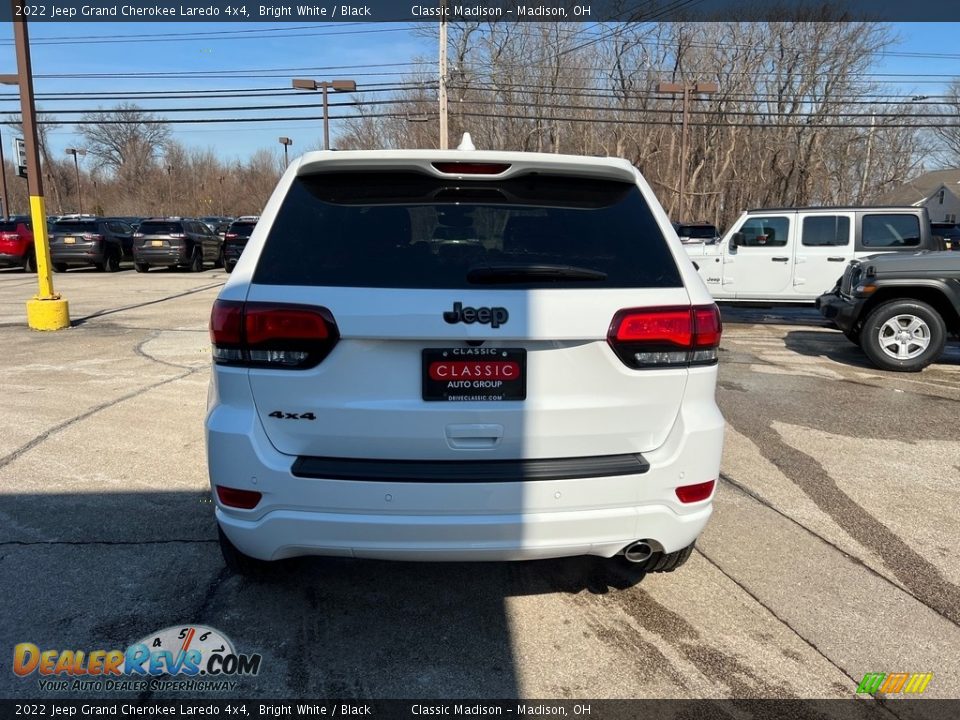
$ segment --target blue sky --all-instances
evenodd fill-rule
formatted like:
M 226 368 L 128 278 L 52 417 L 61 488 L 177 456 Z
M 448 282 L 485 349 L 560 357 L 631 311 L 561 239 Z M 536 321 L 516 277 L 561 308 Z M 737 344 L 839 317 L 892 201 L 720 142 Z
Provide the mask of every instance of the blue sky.
M 177 91 L 265 88 L 286 92 L 292 77 L 352 78 L 368 90 L 398 82 L 415 67 L 410 64 L 417 56 L 432 61 L 436 54 L 435 42 L 418 33 L 415 26 L 407 24 L 353 23 L 302 24 L 298 23 L 46 23 L 30 25 L 33 61 L 39 108 L 84 110 L 112 106 L 117 101 L 89 99 L 43 101 L 46 93 Z M 960 50 L 956 50 L 960 23 L 904 23 L 891 26 L 900 41 L 874 68 L 886 92 L 894 94 L 940 95 L 953 76 L 960 76 Z M 294 139 L 293 154 L 319 147 L 322 136 L 322 122 L 301 120 L 282 122 L 174 126 L 174 137 L 190 147 L 209 147 L 224 160 L 242 160 L 261 147 L 282 154 L 277 138 L 283 134 Z M 176 99 L 138 100 L 144 108 L 278 104 L 289 101 L 277 96 L 260 98 Z M 11 25 L 0 29 L 0 72 L 15 72 Z M 65 125 L 50 136 L 54 153 L 83 142 Z M 225 77 L 119 77 L 131 73 L 212 73 L 224 70 Z M 0 114 L 19 109 L 14 88 L 0 88 Z M 271 111 L 275 114 L 304 116 L 321 115 L 320 107 L 294 111 Z M 73 74 L 106 74 L 114 77 L 42 77 Z M 4 150 L 8 150 L 11 131 L 3 128 Z M 320 102 L 319 92 L 298 99 Z M 190 113 L 164 113 L 167 118 L 186 117 Z M 214 116 L 235 117 L 241 112 L 221 112 Z M 267 69 L 278 69 L 269 73 L 253 73 Z

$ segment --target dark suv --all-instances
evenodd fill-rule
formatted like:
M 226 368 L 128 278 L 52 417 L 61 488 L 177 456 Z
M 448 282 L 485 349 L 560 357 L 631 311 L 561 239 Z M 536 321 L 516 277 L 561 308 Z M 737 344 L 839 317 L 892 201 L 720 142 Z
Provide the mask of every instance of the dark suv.
M 181 218 L 148 218 L 141 223 L 134 237 L 133 253 L 136 272 L 147 272 L 151 266 L 182 267 L 194 272 L 202 271 L 206 262 L 213 263 L 214 267 L 222 267 L 223 259 L 219 238 L 206 224 L 198 220 Z
M 816 304 L 822 315 L 833 322 L 847 337 L 861 348 L 873 364 L 885 370 L 915 372 L 938 360 L 942 353 L 948 336 L 960 337 L 960 254 L 952 252 L 921 252 L 909 254 L 884 254 L 851 261 L 835 288 L 818 299 Z
M 256 225 L 257 220 L 248 219 L 234 221 L 228 228 L 224 237 L 224 267 L 228 273 L 232 272 L 240 257 Z
M 52 267 L 56 272 L 65 272 L 69 266 L 93 265 L 100 271 L 113 272 L 119 270 L 122 259 L 131 259 L 131 247 L 133 239 L 133 231 L 130 225 L 120 220 L 111 218 L 86 218 L 62 220 L 53 224 L 50 236 L 50 251 Z

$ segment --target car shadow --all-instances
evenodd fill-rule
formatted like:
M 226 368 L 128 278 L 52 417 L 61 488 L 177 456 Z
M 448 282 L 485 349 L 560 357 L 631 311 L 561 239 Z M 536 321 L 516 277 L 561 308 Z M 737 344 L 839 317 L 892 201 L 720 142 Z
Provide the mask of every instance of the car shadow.
M 785 336 L 785 344 L 786 348 L 801 355 L 812 357 L 826 358 L 838 363 L 879 373 L 891 372 L 880 369 L 869 360 L 861 348 L 855 345 L 840 332 L 825 329 L 818 331 L 807 331 L 803 330 L 789 331 Z M 950 341 L 947 345 L 941 358 L 930 366 L 944 365 L 960 366 L 960 342 Z M 891 373 L 898 376 L 903 373 Z
M 232 574 L 224 566 L 217 542 L 213 509 L 208 492 L 115 492 L 5 495 L 0 511 L 4 529 L 0 534 L 0 586 L 18 589 L 0 597 L 0 636 L 56 648 L 69 637 L 70 648 L 124 648 L 153 632 L 172 626 L 198 623 L 225 633 L 241 652 L 263 654 L 260 675 L 243 679 L 236 694 L 243 697 L 516 697 L 520 694 L 511 624 L 510 598 L 553 593 L 602 593 L 635 585 L 644 577 L 630 567 L 588 557 L 508 563 L 416 563 L 312 557 L 279 561 L 256 579 Z M 19 678 L 10 673 L 0 679 L 0 697 L 36 697 L 38 678 Z M 542 623 L 562 625 L 563 619 L 543 618 Z

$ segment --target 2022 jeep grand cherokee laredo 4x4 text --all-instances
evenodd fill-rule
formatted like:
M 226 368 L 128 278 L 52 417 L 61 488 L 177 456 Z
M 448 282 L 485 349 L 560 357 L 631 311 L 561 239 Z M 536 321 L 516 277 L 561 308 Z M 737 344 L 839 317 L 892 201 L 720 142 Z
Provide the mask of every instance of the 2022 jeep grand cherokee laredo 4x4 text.
M 562 155 L 425 150 L 309 153 L 285 172 L 212 312 L 213 369 L 206 426 L 209 470 L 225 560 L 240 571 L 267 560 L 310 554 L 409 560 L 510 560 L 586 555 L 626 558 L 642 570 L 671 570 L 685 561 L 711 513 L 721 456 L 723 420 L 715 402 L 720 316 L 647 183 L 627 161 Z

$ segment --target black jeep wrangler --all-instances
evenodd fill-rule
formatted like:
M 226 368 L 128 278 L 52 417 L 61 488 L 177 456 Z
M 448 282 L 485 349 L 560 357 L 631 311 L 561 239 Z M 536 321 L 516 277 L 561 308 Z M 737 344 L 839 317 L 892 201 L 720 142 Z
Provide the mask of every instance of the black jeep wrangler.
M 822 315 L 833 322 L 851 341 L 860 346 L 874 364 L 885 370 L 915 372 L 936 361 L 942 354 L 948 335 L 960 336 L 960 253 L 940 252 L 883 254 L 851 261 L 834 290 L 818 297 L 816 304 Z

